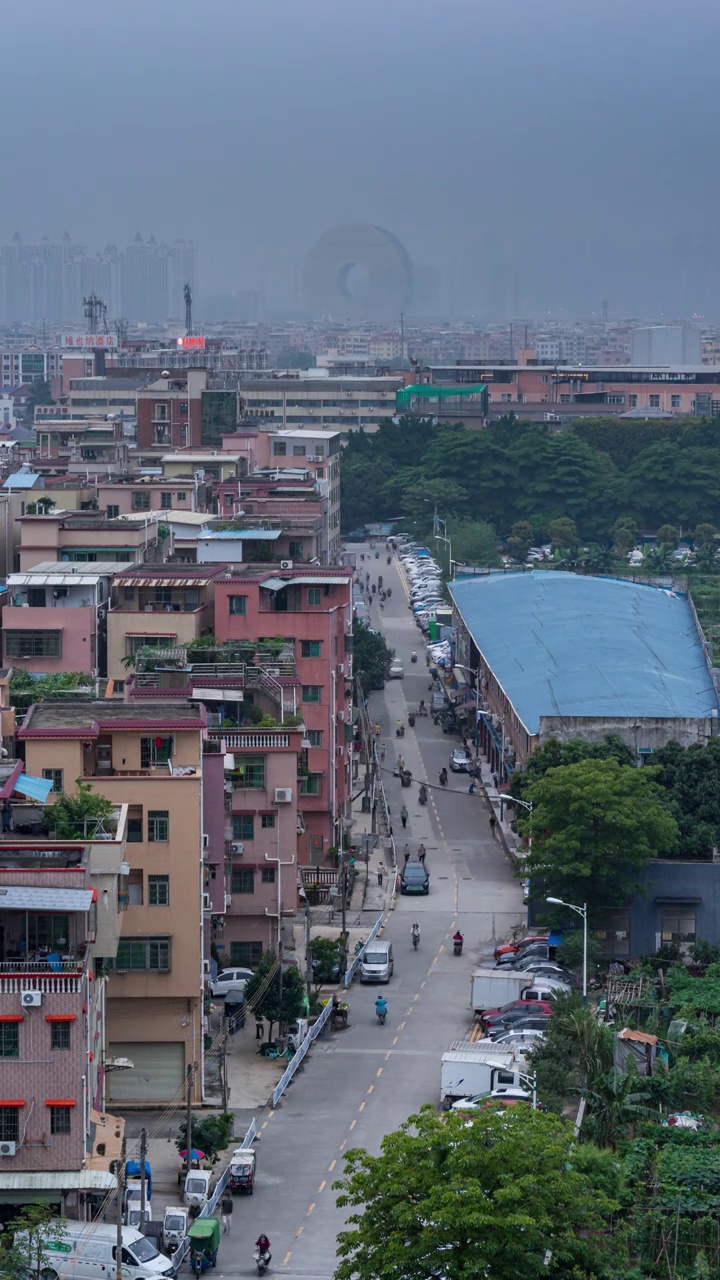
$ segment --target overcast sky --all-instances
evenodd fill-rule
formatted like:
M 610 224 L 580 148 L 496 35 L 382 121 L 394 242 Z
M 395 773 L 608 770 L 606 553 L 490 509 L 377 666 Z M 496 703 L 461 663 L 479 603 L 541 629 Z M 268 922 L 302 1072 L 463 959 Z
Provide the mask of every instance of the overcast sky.
M 3 55 L 3 199 L 0 205 L 0 239 L 59 238 L 65 230 L 92 249 L 128 242 L 137 231 L 163 239 L 192 238 L 197 246 L 199 274 L 206 289 L 227 292 L 260 286 L 291 297 L 293 276 L 315 237 L 336 223 L 368 221 L 388 228 L 402 240 L 415 262 L 439 267 L 445 293 L 459 312 L 567 316 L 598 314 L 605 298 L 611 315 L 701 313 L 719 319 L 717 56 L 720 14 L 719 0 L 359 0 L 64 0 L 7 1 L 0 18 Z

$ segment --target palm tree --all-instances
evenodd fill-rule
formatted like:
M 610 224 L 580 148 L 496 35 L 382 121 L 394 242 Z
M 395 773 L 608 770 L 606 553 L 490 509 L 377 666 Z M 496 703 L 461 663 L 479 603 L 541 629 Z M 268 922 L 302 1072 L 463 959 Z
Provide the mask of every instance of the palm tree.
M 637 1119 L 646 1118 L 657 1119 L 657 1110 L 646 1105 L 651 1095 L 632 1065 L 626 1075 L 614 1069 L 608 1072 L 598 1074 L 588 1081 L 588 1085 L 579 1091 L 586 1102 L 593 1138 L 599 1146 L 608 1146 L 614 1149 L 627 1130 Z
M 716 544 L 708 543 L 697 547 L 695 557 L 695 566 L 700 572 L 707 573 L 716 572 L 718 567 L 717 552 Z
M 586 559 L 586 564 L 588 571 L 597 574 L 607 573 L 611 570 L 615 558 L 613 550 L 611 546 L 596 543 L 592 543 L 589 548 Z
M 661 544 L 657 544 L 644 548 L 643 568 L 655 573 L 662 574 L 669 572 L 672 566 L 670 549 Z

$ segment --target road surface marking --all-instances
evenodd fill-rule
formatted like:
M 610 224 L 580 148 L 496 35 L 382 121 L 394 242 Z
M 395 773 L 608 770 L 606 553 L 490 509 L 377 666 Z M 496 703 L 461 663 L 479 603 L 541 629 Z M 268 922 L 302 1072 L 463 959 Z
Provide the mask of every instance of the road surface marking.
M 444 949 L 444 945 L 445 944 L 441 943 L 438 949 L 438 955 L 442 953 Z
M 282 1265 L 285 1266 L 287 1265 L 291 1257 L 291 1253 L 292 1252 L 288 1251 L 283 1259 Z
M 372 1084 L 368 1087 L 367 1094 L 370 1095 L 374 1090 L 374 1084 Z
M 304 1228 L 303 1224 L 297 1230 L 295 1233 L 295 1238 L 298 1239 L 301 1235 L 304 1229 Z
M 267 1120 L 262 1123 L 261 1128 L 263 1130 L 267 1127 L 268 1121 Z
M 412 1006 L 406 1010 L 406 1016 L 409 1016 L 412 1012 Z
M 417 1001 L 417 1000 L 419 997 L 419 992 L 413 996 L 413 1002 Z
M 364 1110 L 366 1104 L 364 1100 L 358 1107 L 358 1111 L 361 1112 Z
M 345 1139 L 340 1145 L 338 1149 L 340 1153 L 341 1153 L 347 1144 L 347 1140 Z
M 312 1212 L 313 1212 L 315 1207 L 315 1203 L 313 1201 L 309 1207 L 307 1211 L 306 1216 L 307 1217 L 311 1216 Z
M 389 1061 L 391 1055 L 390 1051 L 388 1051 L 385 1056 L 385 1062 Z M 397 1041 L 398 1037 L 397 1036 L 393 1042 L 394 1045 Z
M 425 986 L 425 980 L 423 980 L 423 981 L 420 985 L 420 990 L 422 990 Z
M 381 1068 L 378 1068 L 376 1074 L 376 1078 L 378 1078 L 382 1075 L 383 1071 L 383 1067 L 379 1067 Z
M 405 1023 L 404 1021 L 399 1024 L 398 1030 L 401 1032 L 404 1028 L 405 1027 Z
M 333 1159 L 330 1164 L 328 1168 L 328 1173 L 332 1173 L 335 1167 L 337 1162 L 336 1159 Z
M 274 1110 L 271 1110 L 268 1115 L 268 1120 L 274 1116 L 275 1112 Z
M 350 1131 L 352 1131 L 355 1127 L 357 1123 L 357 1119 L 353 1119 L 355 1120 L 352 1120 L 349 1126 Z
M 322 1193 L 323 1192 L 326 1185 L 326 1180 L 323 1180 L 319 1186 L 318 1189 L 318 1193 Z

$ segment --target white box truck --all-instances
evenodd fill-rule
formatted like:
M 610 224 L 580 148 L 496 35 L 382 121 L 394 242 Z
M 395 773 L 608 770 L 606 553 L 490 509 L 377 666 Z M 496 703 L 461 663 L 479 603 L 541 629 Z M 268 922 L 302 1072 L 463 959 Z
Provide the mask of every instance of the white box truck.
M 538 1000 L 551 998 L 550 993 L 569 989 L 569 985 L 560 979 L 546 978 L 541 975 L 537 977 L 531 972 L 519 972 L 502 969 L 480 968 L 473 971 L 471 979 L 471 1008 L 476 1016 L 488 1009 L 499 1008 L 512 1001 L 525 998 Z
M 463 1041 L 453 1043 L 442 1058 L 441 1073 L 440 1102 L 446 1110 L 458 1099 L 484 1093 L 505 1084 L 516 1085 L 520 1083 L 518 1074 L 519 1065 L 512 1051 L 488 1043 Z

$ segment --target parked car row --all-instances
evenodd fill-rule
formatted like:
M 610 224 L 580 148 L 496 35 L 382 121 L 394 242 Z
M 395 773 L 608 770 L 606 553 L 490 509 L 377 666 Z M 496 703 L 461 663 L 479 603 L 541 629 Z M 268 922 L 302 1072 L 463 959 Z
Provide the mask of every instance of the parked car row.
M 434 614 L 436 609 L 444 606 L 443 585 L 440 567 L 427 548 L 402 537 L 398 539 L 398 554 L 407 576 L 410 591 L 411 607 L 416 620 L 424 632 L 428 629 L 430 619 Z

